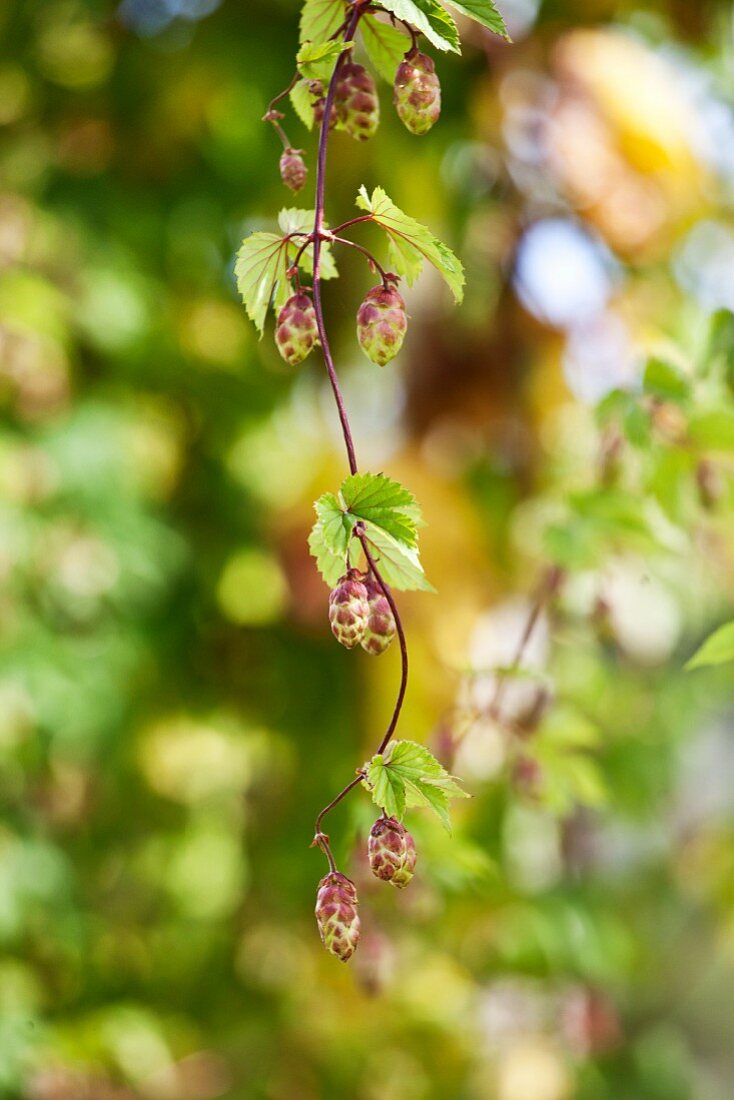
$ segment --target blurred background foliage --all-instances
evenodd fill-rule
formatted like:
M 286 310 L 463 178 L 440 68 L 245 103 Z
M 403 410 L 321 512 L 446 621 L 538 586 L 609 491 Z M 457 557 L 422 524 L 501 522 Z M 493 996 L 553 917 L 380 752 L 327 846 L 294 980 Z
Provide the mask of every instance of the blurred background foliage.
M 504 0 L 512 47 L 465 24 L 465 58 L 440 58 L 444 116 L 429 138 L 416 141 L 395 121 L 384 84 L 382 130 L 367 148 L 333 136 L 329 216 L 349 218 L 358 185 L 379 185 L 456 248 L 468 267 L 468 300 L 457 312 L 430 274 L 408 295 L 412 329 L 397 365 L 382 372 L 359 357 L 352 318 L 371 277 L 350 254 L 326 302 L 363 466 L 395 475 L 419 496 L 428 520 L 423 561 L 439 595 L 403 596 L 413 667 L 401 736 L 428 742 L 475 796 L 457 809 L 453 839 L 416 811 L 419 876 L 399 898 L 364 874 L 364 833 L 374 812 L 359 792 L 333 816 L 331 837 L 361 889 L 365 937 L 349 968 L 321 951 L 311 910 L 324 859 L 308 848 L 315 814 L 372 750 L 394 703 L 398 654 L 379 660 L 338 650 L 326 626 L 326 592 L 306 551 L 312 499 L 345 474 L 337 423 L 317 357 L 295 375 L 256 337 L 235 295 L 231 266 L 240 239 L 291 203 L 278 181 L 276 136 L 259 119 L 291 75 L 297 39 L 297 0 L 12 0 L 3 7 L 0 73 L 0 794 L 0 1097 L 36 1100 L 312 1100 L 344 1096 L 361 1100 L 729 1100 L 734 1092 L 734 819 L 731 667 L 683 673 L 685 660 L 734 605 L 734 135 L 731 6 L 711 0 Z M 497 670 L 512 664 L 536 589 L 554 565 L 565 578 L 498 694 Z M 312 171 L 314 138 L 292 120 L 293 141 L 307 148 Z

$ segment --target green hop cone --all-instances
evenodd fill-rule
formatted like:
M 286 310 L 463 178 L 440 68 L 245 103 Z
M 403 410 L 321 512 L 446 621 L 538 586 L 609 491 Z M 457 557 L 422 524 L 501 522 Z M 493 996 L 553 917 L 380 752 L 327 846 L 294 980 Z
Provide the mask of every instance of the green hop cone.
M 357 313 L 357 334 L 359 343 L 369 360 L 383 367 L 400 351 L 407 328 L 407 317 L 403 298 L 394 287 L 379 285 L 368 292 Z
M 394 84 L 394 101 L 399 117 L 409 131 L 417 135 L 422 135 L 428 132 L 439 118 L 441 110 L 441 92 L 439 80 L 436 74 L 433 59 L 417 50 L 409 52 L 398 68 Z
M 307 177 L 307 169 L 300 151 L 289 148 L 281 156 L 279 164 L 282 181 L 292 192 L 297 193 L 303 188 Z
M 368 594 L 369 616 L 366 628 L 361 641 L 362 648 L 371 655 L 380 655 L 389 647 L 396 633 L 396 626 L 394 617 L 388 601 L 379 585 L 372 577 L 364 581 Z
M 371 870 L 376 877 L 401 889 L 408 885 L 413 876 L 416 862 L 416 850 L 412 836 L 394 817 L 378 818 L 372 827 L 368 841 L 368 853 Z
M 278 349 L 283 359 L 291 366 L 296 366 L 304 360 L 318 341 L 318 332 L 315 312 L 312 301 L 309 295 L 301 291 L 289 297 L 277 316 L 275 339 Z
M 336 111 L 339 123 L 355 140 L 364 141 L 374 136 L 379 123 L 379 101 L 374 80 L 369 72 L 361 65 L 349 62 L 343 65 L 340 70 L 336 88 Z
M 353 955 L 359 941 L 360 933 L 360 919 L 358 913 L 358 900 L 354 883 L 341 873 L 334 871 L 326 875 L 319 883 L 315 912 L 321 940 L 328 951 L 345 962 Z
M 329 598 L 329 619 L 332 631 L 336 639 L 349 650 L 361 642 L 368 624 L 370 613 L 368 591 L 357 570 L 351 570 L 341 578 L 338 584 L 331 592 Z

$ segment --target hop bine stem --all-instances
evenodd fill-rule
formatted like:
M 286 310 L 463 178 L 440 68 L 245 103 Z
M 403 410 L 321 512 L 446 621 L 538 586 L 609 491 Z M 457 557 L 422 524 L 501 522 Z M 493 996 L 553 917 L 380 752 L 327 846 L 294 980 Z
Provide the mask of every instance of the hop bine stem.
M 350 51 L 345 48 L 337 61 L 326 94 L 319 135 L 317 166 L 315 212 L 313 233 L 304 241 L 297 257 L 313 240 L 313 298 L 319 336 L 324 360 L 339 416 L 351 474 L 358 473 L 358 465 L 350 426 L 325 327 L 321 294 L 321 259 L 323 239 L 334 239 L 333 234 L 327 234 L 324 229 L 325 184 L 328 141 L 336 89 L 341 68 Z M 401 680 L 392 716 L 376 753 L 383 752 L 396 729 L 406 692 L 408 675 L 408 650 L 403 626 L 395 600 L 389 587 L 381 576 L 378 566 L 369 548 L 363 524 L 356 524 L 354 534 L 359 541 L 372 574 L 388 602 L 394 618 L 401 654 Z M 320 812 L 316 820 L 313 846 L 319 847 L 325 854 L 333 873 L 336 867 L 328 836 L 322 830 L 323 820 L 346 796 L 350 791 L 362 782 L 365 773 L 360 769 L 357 774 Z M 342 41 L 346 45 L 353 40 L 361 17 L 370 6 L 363 0 L 354 0 L 351 13 L 346 24 Z M 386 283 L 386 273 L 363 246 L 354 245 L 374 263 Z M 348 221 L 340 229 L 359 222 L 372 220 L 371 214 Z

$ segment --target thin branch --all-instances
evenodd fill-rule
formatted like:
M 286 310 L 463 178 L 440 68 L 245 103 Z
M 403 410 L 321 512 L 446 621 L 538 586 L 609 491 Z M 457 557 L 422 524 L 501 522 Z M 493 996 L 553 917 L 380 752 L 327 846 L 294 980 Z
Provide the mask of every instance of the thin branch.
M 334 235 L 333 240 L 338 243 L 354 248 L 361 252 L 379 273 L 386 288 L 390 284 L 385 270 L 380 264 L 369 250 L 363 246 L 346 238 Z
M 367 561 L 374 576 L 390 606 L 394 618 L 399 641 L 401 656 L 401 681 L 393 713 L 386 731 L 376 753 L 381 754 L 385 749 L 391 738 L 397 726 L 407 687 L 408 677 L 408 653 L 406 640 L 401 618 L 395 601 L 390 588 L 383 579 L 369 548 L 364 529 L 361 524 L 357 524 L 353 530 L 360 542 Z
M 314 228 L 313 295 L 318 332 L 324 360 L 339 416 L 351 473 L 355 474 L 358 468 L 353 440 L 344 402 L 334 365 L 324 321 L 321 294 L 321 260 L 324 213 L 326 161 L 330 124 L 338 78 L 343 62 L 349 51 L 346 47 L 337 60 L 327 92 L 319 137 Z M 353 40 L 364 8 L 358 1 L 354 6 L 343 40 L 345 47 Z
M 500 705 L 503 697 L 509 674 L 516 671 L 520 666 L 524 657 L 526 650 L 541 614 L 548 602 L 558 590 L 563 578 L 563 571 L 558 566 L 551 566 L 545 572 L 532 605 L 516 651 L 508 670 L 503 670 L 497 673 L 496 687 L 486 712 L 491 719 L 498 720 Z

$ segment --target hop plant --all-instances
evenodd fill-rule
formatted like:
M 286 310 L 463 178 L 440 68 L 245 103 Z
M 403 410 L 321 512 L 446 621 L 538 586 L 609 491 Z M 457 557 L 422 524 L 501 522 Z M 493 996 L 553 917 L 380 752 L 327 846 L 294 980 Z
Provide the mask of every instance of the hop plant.
M 384 366 L 400 351 L 407 327 L 407 319 L 404 300 L 397 290 L 391 286 L 379 285 L 368 292 L 357 313 L 357 334 L 360 345 L 369 359 L 379 365 Z
M 360 923 L 357 894 L 354 883 L 340 872 L 332 871 L 320 880 L 315 911 L 318 927 L 322 942 L 328 951 L 345 962 L 353 955 L 359 941 L 360 933 Z
M 366 628 L 361 641 L 362 648 L 371 655 L 380 655 L 389 647 L 396 633 L 396 625 L 390 605 L 382 590 L 373 578 L 368 578 L 365 583 L 368 594 L 369 614 Z
M 338 121 L 355 140 L 364 141 L 374 136 L 379 123 L 379 101 L 374 80 L 369 72 L 361 65 L 354 63 L 347 63 L 341 67 L 336 88 L 336 100 Z
M 311 80 L 308 86 L 312 99 L 312 103 L 314 114 L 314 121 L 317 127 L 321 126 L 323 120 L 326 100 L 323 84 L 320 80 Z M 330 117 L 329 129 L 332 130 L 335 126 L 337 122 L 337 114 L 333 110 Z
M 373 824 L 368 841 L 368 851 L 370 866 L 374 875 L 381 880 L 386 881 L 399 888 L 404 888 L 412 879 L 416 862 L 416 851 L 413 838 L 400 822 L 391 817 L 381 817 Z
M 296 366 L 304 360 L 318 341 L 318 331 L 315 311 L 310 296 L 301 290 L 287 299 L 277 318 L 275 338 L 278 349 L 283 359 L 291 366 Z
M 280 172 L 283 183 L 294 193 L 299 192 L 305 184 L 308 172 L 302 156 L 302 151 L 289 148 L 284 151 L 280 159 Z
M 332 631 L 337 641 L 349 649 L 357 645 L 363 638 L 369 622 L 370 612 L 368 589 L 362 581 L 358 570 L 350 570 L 330 593 L 329 602 L 329 619 Z
M 428 56 L 416 50 L 409 53 L 397 69 L 394 85 L 394 101 L 399 117 L 409 131 L 417 135 L 424 135 L 429 131 L 439 118 L 441 110 L 441 91 L 433 60 Z

